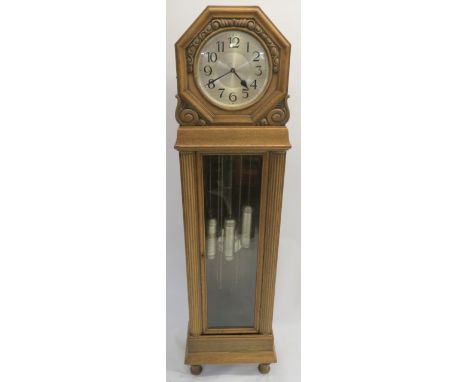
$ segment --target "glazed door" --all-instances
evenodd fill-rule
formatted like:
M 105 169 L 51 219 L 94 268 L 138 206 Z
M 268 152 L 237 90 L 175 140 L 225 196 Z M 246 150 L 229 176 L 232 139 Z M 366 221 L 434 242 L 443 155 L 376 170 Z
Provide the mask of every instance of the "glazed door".
M 199 155 L 203 184 L 199 188 L 203 206 L 201 220 L 202 267 L 203 323 L 205 333 L 246 333 L 258 331 L 263 241 L 264 199 L 262 191 L 265 187 L 265 172 L 267 156 L 262 154 L 230 154 L 214 155 Z

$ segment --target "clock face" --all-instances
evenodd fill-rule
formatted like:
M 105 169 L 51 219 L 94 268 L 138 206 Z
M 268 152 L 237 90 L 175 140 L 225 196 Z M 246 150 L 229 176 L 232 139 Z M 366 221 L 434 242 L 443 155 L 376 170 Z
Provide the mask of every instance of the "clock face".
M 269 58 L 262 43 L 250 33 L 236 30 L 228 30 L 217 34 L 208 39 L 201 48 L 195 64 L 195 80 L 200 90 L 210 102 L 221 108 L 233 110 L 245 108 L 256 102 L 267 88 L 271 75 Z

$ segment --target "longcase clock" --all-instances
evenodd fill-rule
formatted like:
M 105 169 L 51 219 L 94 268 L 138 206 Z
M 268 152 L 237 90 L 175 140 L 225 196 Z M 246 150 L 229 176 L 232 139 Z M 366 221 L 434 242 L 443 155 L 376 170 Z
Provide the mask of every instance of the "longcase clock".
M 271 363 L 276 362 L 272 322 L 286 152 L 290 147 L 286 123 L 290 117 L 287 104 L 290 44 L 259 7 L 207 7 L 176 43 L 178 98 L 176 117 L 179 125 L 175 147 L 179 152 L 182 193 L 189 317 L 185 363 L 191 366 L 191 374 L 201 374 L 203 364 L 236 363 L 257 363 L 260 373 L 269 373 Z

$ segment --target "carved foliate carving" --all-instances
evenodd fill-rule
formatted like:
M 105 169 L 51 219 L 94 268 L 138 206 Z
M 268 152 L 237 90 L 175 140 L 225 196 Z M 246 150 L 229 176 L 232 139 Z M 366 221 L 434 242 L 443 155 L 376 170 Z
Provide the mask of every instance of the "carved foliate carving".
M 178 96 L 176 96 L 178 102 L 176 110 L 176 118 L 180 125 L 198 125 L 203 126 L 207 124 L 207 123 L 204 119 L 200 117 L 196 110 L 189 104 Z M 258 125 L 285 125 L 289 119 L 290 115 L 287 99 L 290 97 L 288 95 L 263 117 L 259 120 Z
M 236 27 L 237 28 L 243 28 L 255 33 L 260 37 L 268 48 L 271 55 L 273 72 L 276 73 L 279 71 L 279 66 L 280 62 L 279 55 L 280 51 L 278 46 L 258 23 L 253 18 L 216 18 L 207 24 L 203 29 L 191 42 L 186 51 L 187 70 L 190 74 L 193 70 L 195 55 L 198 48 L 208 35 L 222 28 Z
M 276 105 L 276 107 L 268 112 L 265 117 L 260 120 L 260 125 L 285 125 L 288 120 L 290 116 L 289 109 L 287 102 L 289 95 L 287 95 L 281 102 Z
M 176 96 L 178 101 L 176 111 L 176 119 L 180 125 L 206 125 L 206 121 L 200 117 L 197 111 L 189 104 L 180 97 Z

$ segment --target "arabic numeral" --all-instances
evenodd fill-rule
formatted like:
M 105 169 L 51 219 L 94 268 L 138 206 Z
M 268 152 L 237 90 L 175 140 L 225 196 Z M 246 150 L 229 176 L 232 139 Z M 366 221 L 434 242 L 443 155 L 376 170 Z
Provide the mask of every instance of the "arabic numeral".
M 219 88 L 218 90 L 220 91 L 220 95 L 219 98 L 222 98 L 224 90 L 226 89 L 224 88 Z
M 204 68 L 204 71 L 205 75 L 210 76 L 212 73 L 212 68 L 208 65 L 207 64 Z
M 239 48 L 240 39 L 237 37 L 229 37 L 229 42 L 230 46 L 228 47 L 233 48 Z
M 256 56 L 253 59 L 253 61 L 257 62 L 260 61 L 260 52 L 256 51 L 255 51 L 252 53 Z
M 229 95 L 229 99 L 232 103 L 233 102 L 237 101 L 237 97 L 235 93 L 230 93 Z
M 209 52 L 207 53 L 208 61 L 209 62 L 213 62 L 213 63 L 217 61 L 217 54 L 214 52 Z
M 255 80 L 251 83 L 250 87 L 256 89 L 257 89 L 257 80 Z

